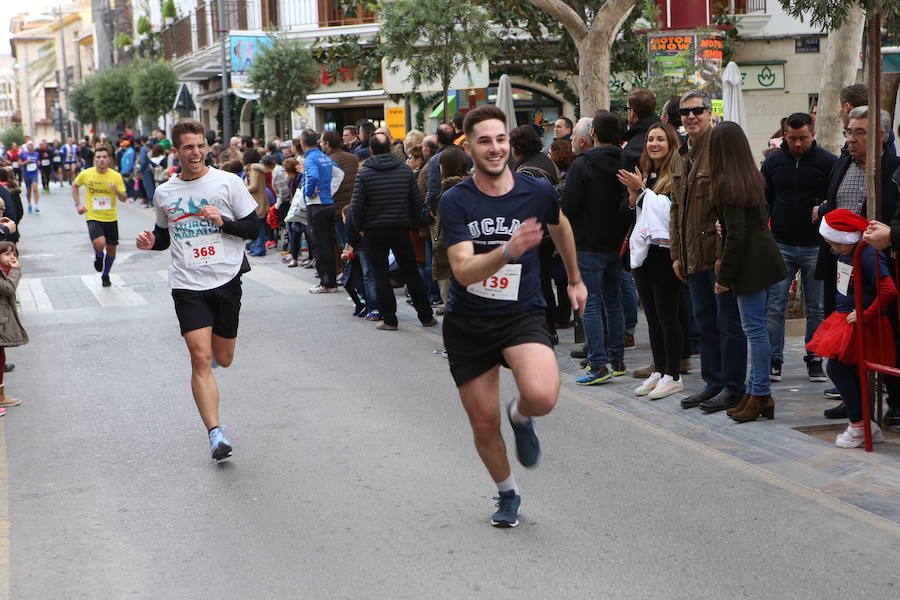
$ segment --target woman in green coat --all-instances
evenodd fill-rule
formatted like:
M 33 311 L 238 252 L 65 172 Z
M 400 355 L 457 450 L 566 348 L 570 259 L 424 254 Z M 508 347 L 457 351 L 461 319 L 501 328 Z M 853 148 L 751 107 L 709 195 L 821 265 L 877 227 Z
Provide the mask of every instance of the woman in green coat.
M 750 347 L 750 377 L 742 403 L 726 412 L 737 422 L 754 421 L 759 415 L 774 419 L 774 401 L 771 395 L 769 373 L 771 349 L 767 328 L 767 290 L 769 286 L 786 278 L 786 272 L 781 255 L 769 229 L 764 179 L 754 162 L 748 141 L 741 127 L 732 122 L 723 122 L 713 129 L 710 142 L 711 191 L 716 204 L 724 242 L 715 287 L 716 293 L 732 291 L 737 299 L 742 326 Z

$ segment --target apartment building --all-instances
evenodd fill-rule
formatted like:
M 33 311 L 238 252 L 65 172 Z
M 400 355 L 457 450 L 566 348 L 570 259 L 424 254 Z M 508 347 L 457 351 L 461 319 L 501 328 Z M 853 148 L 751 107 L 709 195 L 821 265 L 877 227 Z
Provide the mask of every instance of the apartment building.
M 26 134 L 38 140 L 82 134 L 81 124 L 73 121 L 66 108 L 66 92 L 94 71 L 93 28 L 91 16 L 91 0 L 73 0 L 52 11 L 32 13 L 26 10 L 14 17 L 10 23 L 11 38 L 10 43 L 14 61 L 13 70 L 20 121 Z

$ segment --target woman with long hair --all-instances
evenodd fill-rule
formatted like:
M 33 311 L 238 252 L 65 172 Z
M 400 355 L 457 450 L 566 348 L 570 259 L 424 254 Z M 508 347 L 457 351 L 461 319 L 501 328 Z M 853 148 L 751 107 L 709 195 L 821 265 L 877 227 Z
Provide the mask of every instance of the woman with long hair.
M 735 123 L 726 121 L 715 127 L 711 133 L 710 148 L 711 195 L 716 204 L 724 243 L 715 285 L 715 293 L 732 293 L 736 296 L 743 330 L 750 345 L 750 376 L 745 395 L 739 404 L 726 412 L 737 422 L 754 421 L 760 416 L 774 419 L 774 401 L 771 395 L 769 373 L 771 349 L 767 328 L 767 288 L 787 277 L 783 260 L 768 226 L 768 209 L 765 196 L 765 183 L 755 161 L 748 141 L 741 127 Z
M 679 317 L 679 301 L 682 285 L 672 269 L 669 247 L 669 218 L 671 202 L 669 196 L 672 189 L 672 163 L 680 143 L 677 133 L 668 123 L 658 122 L 648 130 L 639 166 L 633 173 L 626 170 L 619 170 L 618 179 L 629 190 L 628 207 L 636 212 L 636 221 L 629 243 L 631 268 L 647 321 L 654 367 L 649 376 L 635 390 L 636 395 L 658 400 L 683 390 L 680 371 L 684 340 L 682 327 Z

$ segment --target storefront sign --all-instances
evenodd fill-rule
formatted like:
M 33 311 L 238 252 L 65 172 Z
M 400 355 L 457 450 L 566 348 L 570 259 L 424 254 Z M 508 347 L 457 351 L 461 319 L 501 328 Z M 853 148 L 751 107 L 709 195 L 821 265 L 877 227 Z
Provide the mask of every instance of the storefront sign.
M 411 75 L 411 69 L 408 63 L 399 62 L 388 64 L 387 60 L 383 58 L 382 65 L 383 88 L 387 94 L 403 94 L 415 91 L 421 93 L 442 91 L 441 81 L 425 81 L 417 89 L 413 90 L 409 79 Z M 453 76 L 450 82 L 449 90 L 463 90 L 489 87 L 489 66 L 487 60 L 477 64 L 470 63 L 459 69 Z
M 390 132 L 393 139 L 404 139 L 407 133 L 406 128 L 406 109 L 403 107 L 388 107 L 386 110 L 386 124 Z
M 767 63 L 763 64 L 738 64 L 743 80 L 742 87 L 743 91 L 754 90 L 779 89 L 784 89 L 784 65 L 779 63 Z

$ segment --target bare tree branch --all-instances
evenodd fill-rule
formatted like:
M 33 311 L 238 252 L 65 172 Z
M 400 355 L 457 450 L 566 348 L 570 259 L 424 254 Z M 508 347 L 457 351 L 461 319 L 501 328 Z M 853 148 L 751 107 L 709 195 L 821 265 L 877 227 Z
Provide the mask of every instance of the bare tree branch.
M 591 43 L 603 43 L 610 45 L 618 33 L 622 25 L 636 5 L 638 0 L 607 0 L 594 17 L 589 34 L 591 39 Z
M 574 41 L 578 44 L 587 37 L 589 30 L 582 16 L 580 15 L 570 6 L 563 0 L 532 0 L 533 4 L 546 12 L 558 20 L 565 28 Z M 631 0 L 633 4 L 637 0 Z

